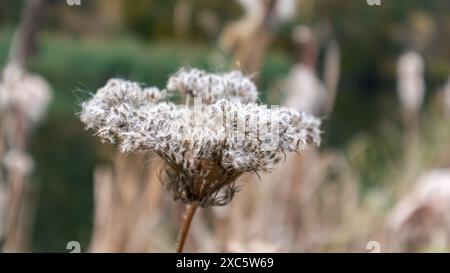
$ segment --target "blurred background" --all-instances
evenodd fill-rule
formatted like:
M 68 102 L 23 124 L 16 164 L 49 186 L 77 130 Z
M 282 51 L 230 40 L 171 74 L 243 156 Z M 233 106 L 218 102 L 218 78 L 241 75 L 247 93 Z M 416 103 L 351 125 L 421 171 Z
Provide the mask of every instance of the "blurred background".
M 300 155 L 289 156 L 270 174 L 261 174 L 261 179 L 245 174 L 240 180 L 241 190 L 228 207 L 202 209 L 194 220 L 186 247 L 188 251 L 273 252 L 353 252 L 390 251 L 413 252 L 450 250 L 450 20 L 450 2 L 446 0 L 421 1 L 417 0 L 380 1 L 381 5 L 370 5 L 364 0 L 238 0 L 234 1 L 186 0 L 67 0 L 2 0 L 0 4 L 0 59 L 2 79 L 0 102 L 1 143 L 0 150 L 0 248 L 4 251 L 65 252 L 68 241 L 79 241 L 82 251 L 143 252 L 173 252 L 182 209 L 161 186 L 157 173 L 159 161 L 152 155 L 119 155 L 113 145 L 103 144 L 89 131 L 85 131 L 77 115 L 82 101 L 86 100 L 111 77 L 119 77 L 163 88 L 169 76 L 185 65 L 213 71 L 240 69 L 252 77 L 261 91 L 260 102 L 271 105 L 283 105 L 309 112 L 323 118 L 323 146 Z

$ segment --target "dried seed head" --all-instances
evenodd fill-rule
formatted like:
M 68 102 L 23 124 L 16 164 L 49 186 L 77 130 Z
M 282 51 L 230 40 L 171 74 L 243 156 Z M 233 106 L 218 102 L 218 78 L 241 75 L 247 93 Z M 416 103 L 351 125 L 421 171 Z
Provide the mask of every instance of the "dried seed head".
M 87 128 L 94 129 L 101 138 L 113 142 L 117 140 L 120 144 L 120 149 L 125 152 L 133 152 L 143 150 L 151 150 L 163 158 L 167 164 L 167 174 L 170 180 L 165 184 L 172 193 L 175 200 L 179 199 L 186 203 L 195 203 L 205 207 L 213 205 L 225 205 L 232 199 L 237 189 L 234 182 L 243 172 L 252 172 L 269 171 L 285 152 L 298 152 L 304 149 L 307 143 L 320 144 L 320 121 L 304 113 L 282 107 L 269 109 L 265 106 L 258 105 L 254 103 L 243 103 L 238 99 L 229 100 L 221 99 L 209 104 L 195 103 L 202 98 L 195 98 L 193 107 L 164 102 L 156 103 L 149 95 L 136 84 L 117 79 L 108 82 L 105 87 L 101 88 L 93 98 L 82 104 L 81 120 L 85 123 Z M 178 82 L 179 88 L 190 84 Z M 222 78 L 235 77 L 232 72 Z M 192 94 L 205 94 L 194 89 Z M 219 86 L 227 80 L 218 80 Z M 152 89 L 156 94 L 158 89 Z M 232 95 L 235 99 L 239 95 Z M 192 86 L 185 90 L 191 90 Z

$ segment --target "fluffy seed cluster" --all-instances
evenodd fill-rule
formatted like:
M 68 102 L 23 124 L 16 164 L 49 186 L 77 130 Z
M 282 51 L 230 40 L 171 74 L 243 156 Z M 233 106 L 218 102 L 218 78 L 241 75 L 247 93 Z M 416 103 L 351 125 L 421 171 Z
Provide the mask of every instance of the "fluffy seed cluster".
M 216 74 L 218 73 L 210 73 L 194 68 L 182 68 L 170 78 L 167 85 L 167 89 L 170 91 L 175 91 L 184 96 L 201 97 L 203 102 L 208 104 L 213 103 L 221 99 L 237 100 L 245 103 L 257 101 L 258 93 L 255 84 L 248 78 L 243 75 L 241 71 L 233 71 L 226 73 Z
M 225 205 L 232 199 L 237 188 L 234 181 L 245 172 L 269 171 L 276 162 L 287 152 L 299 152 L 309 143 L 320 145 L 320 121 L 304 113 L 282 107 L 270 109 L 252 102 L 245 103 L 238 99 L 228 99 L 208 100 L 208 104 L 196 104 L 192 106 L 176 105 L 170 102 L 160 102 L 165 93 L 155 88 L 141 88 L 138 84 L 113 78 L 90 99 L 82 104 L 81 119 L 88 129 L 94 129 L 101 138 L 112 142 L 119 141 L 121 151 L 128 152 L 152 150 L 167 162 L 166 171 L 169 179 L 166 186 L 172 193 L 175 200 L 181 200 L 186 203 L 195 203 L 203 207 L 214 205 Z M 210 81 L 206 81 L 198 90 L 215 90 Z M 188 81 L 178 80 L 178 90 L 183 86 L 190 86 L 186 90 L 191 90 L 193 86 Z M 220 88 L 224 88 L 223 82 L 227 82 L 231 74 L 224 74 L 223 79 L 218 80 Z M 191 93 L 204 95 L 203 91 L 195 90 Z M 173 87 L 175 80 L 171 79 L 168 85 Z M 228 94 L 237 94 L 229 90 L 223 90 Z M 213 98 L 226 97 L 222 93 Z M 179 72 L 176 77 L 182 77 L 183 72 Z

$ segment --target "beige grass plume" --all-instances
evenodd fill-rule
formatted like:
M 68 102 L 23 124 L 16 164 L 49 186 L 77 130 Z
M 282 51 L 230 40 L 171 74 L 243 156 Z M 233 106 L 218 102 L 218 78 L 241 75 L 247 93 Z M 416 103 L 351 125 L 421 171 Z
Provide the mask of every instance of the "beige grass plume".
M 423 103 L 425 92 L 425 84 L 423 76 L 425 67 L 425 62 L 422 56 L 416 52 L 412 51 L 408 51 L 400 56 L 397 66 L 398 82 L 398 91 L 397 89 L 400 104 L 404 113 L 404 118 L 408 121 L 416 117 Z

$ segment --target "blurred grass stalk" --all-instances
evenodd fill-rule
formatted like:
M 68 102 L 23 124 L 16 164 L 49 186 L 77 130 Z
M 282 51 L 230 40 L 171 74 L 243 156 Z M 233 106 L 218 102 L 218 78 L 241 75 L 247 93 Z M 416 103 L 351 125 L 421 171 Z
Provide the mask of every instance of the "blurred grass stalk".
M 156 170 L 160 168 L 161 163 L 150 154 L 133 154 L 125 155 L 119 152 L 115 155 L 113 167 L 99 166 L 95 169 L 94 181 L 95 185 L 95 202 L 94 227 L 91 239 L 90 252 L 148 252 L 159 250 L 162 243 L 161 238 L 152 231 L 159 218 L 162 187 Z M 153 159 L 150 169 L 144 166 Z
M 450 155 L 448 151 L 448 142 L 443 139 L 436 139 L 440 147 L 435 159 L 430 166 L 424 160 L 424 150 L 428 148 L 421 139 L 427 135 L 420 131 L 426 128 L 420 124 L 420 113 L 425 94 L 424 69 L 424 60 L 419 54 L 413 51 L 408 51 L 401 56 L 398 63 L 398 94 L 402 111 L 404 131 L 404 162 L 402 178 L 400 185 L 402 193 L 395 205 L 386 217 L 386 232 L 388 251 L 401 252 L 444 251 L 450 250 L 450 220 L 448 213 L 450 206 Z M 435 131 L 443 130 L 448 139 L 448 97 L 449 89 L 447 83 L 437 96 L 441 110 L 443 119 L 435 115 L 427 127 L 431 128 Z
M 240 69 L 246 73 L 257 73 L 261 67 L 266 53 L 274 37 L 274 32 L 278 24 L 277 7 L 281 2 L 290 0 L 263 0 L 259 1 L 251 0 L 240 0 L 239 2 L 245 10 L 245 16 L 236 22 L 229 23 L 225 28 L 220 37 L 220 45 L 227 51 L 232 52 L 234 59 L 234 64 Z
M 2 194 L 7 197 L 1 208 L 3 218 L 0 223 L 2 226 L 0 235 L 4 240 L 3 251 L 8 252 L 28 251 L 31 228 L 31 212 L 29 194 L 30 174 L 33 168 L 33 159 L 26 151 L 28 142 L 34 126 L 38 122 L 46 108 L 50 97 L 49 87 L 45 80 L 36 75 L 32 75 L 27 72 L 27 63 L 35 48 L 38 27 L 45 5 L 45 0 L 25 0 L 20 24 L 15 34 L 10 50 L 9 60 L 3 71 L 1 87 L 1 95 L 2 109 L 0 139 L 0 157 L 4 166 L 4 176 L 6 187 L 0 187 L 7 192 Z
M 399 57 L 397 69 L 397 78 L 398 86 L 397 90 L 401 112 L 404 133 L 403 138 L 403 142 L 405 154 L 404 162 L 405 164 L 405 180 L 410 180 L 414 177 L 414 171 L 417 170 L 419 162 L 417 162 L 417 153 L 419 140 L 420 120 L 420 114 L 423 103 L 425 97 L 426 89 L 424 78 L 425 62 L 422 56 L 418 53 L 414 51 L 407 51 Z

